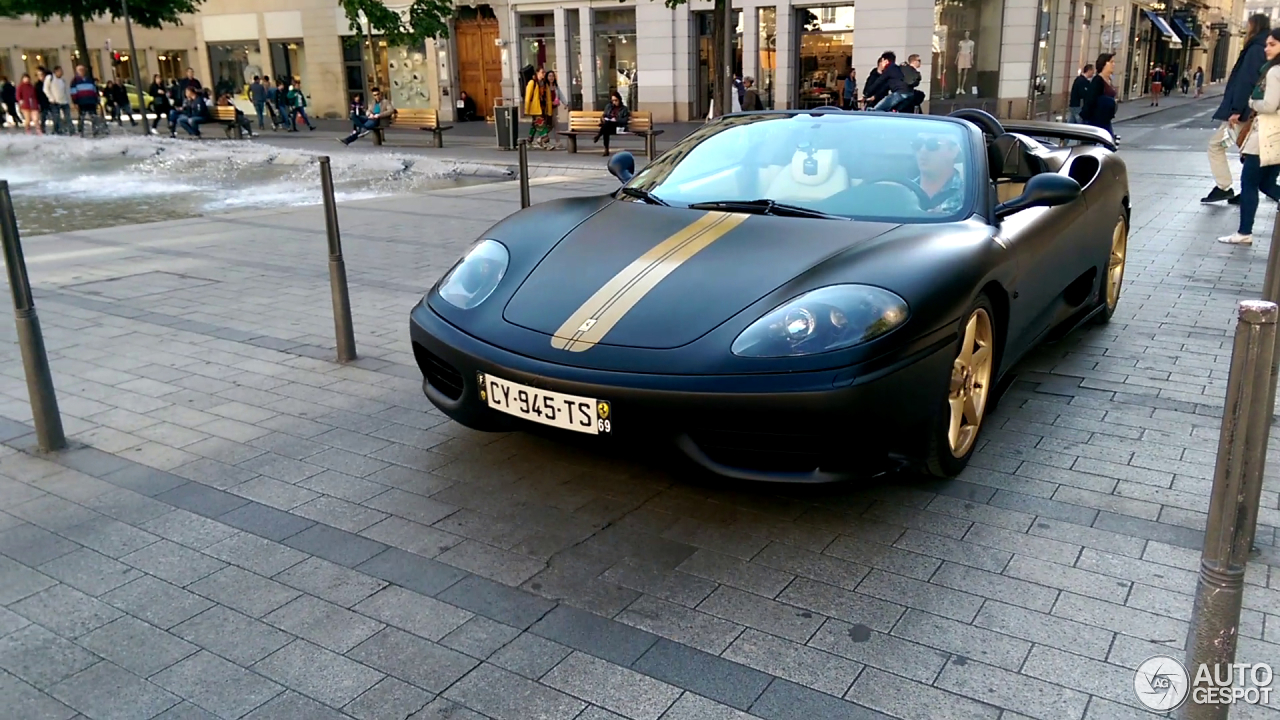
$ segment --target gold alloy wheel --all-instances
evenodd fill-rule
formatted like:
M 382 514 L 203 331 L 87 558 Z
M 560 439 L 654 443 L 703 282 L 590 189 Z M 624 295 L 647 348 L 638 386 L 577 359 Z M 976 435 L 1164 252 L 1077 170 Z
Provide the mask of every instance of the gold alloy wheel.
M 977 436 L 983 417 L 993 371 L 993 334 L 991 318 L 985 308 L 979 307 L 972 312 L 965 326 L 963 342 L 959 353 L 953 364 L 949 398 L 950 419 L 948 439 L 952 456 L 962 458 L 970 451 Z
M 1113 231 L 1113 236 L 1106 280 L 1106 301 L 1108 310 L 1114 311 L 1118 303 L 1125 268 L 1127 253 L 1127 222 L 1122 216 Z

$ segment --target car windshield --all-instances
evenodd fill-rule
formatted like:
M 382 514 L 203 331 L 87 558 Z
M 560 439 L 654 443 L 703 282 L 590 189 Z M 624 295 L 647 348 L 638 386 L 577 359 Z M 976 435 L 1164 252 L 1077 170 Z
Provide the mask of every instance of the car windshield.
M 721 207 L 725 210 L 800 215 L 804 211 L 854 219 L 913 223 L 952 221 L 969 215 L 975 183 L 969 135 L 960 123 L 894 114 L 856 115 L 766 114 L 733 116 L 700 128 L 640 172 L 626 186 L 645 193 L 627 192 L 626 199 L 640 203 L 644 193 L 672 206 Z

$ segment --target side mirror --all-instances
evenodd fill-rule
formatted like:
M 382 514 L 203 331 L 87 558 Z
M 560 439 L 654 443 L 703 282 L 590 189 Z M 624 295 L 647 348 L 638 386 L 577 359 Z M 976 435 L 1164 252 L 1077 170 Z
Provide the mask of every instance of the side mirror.
M 1075 180 L 1067 176 L 1054 173 L 1043 173 L 1034 176 L 1027 182 L 1021 195 L 998 205 L 995 209 L 996 218 L 1000 219 L 1022 210 L 1037 207 L 1055 207 L 1069 203 L 1077 199 L 1081 193 L 1081 185 Z
M 608 163 L 608 168 L 609 172 L 623 183 L 629 182 L 634 175 L 635 171 L 635 162 L 634 157 L 629 151 L 621 151 L 611 157 Z

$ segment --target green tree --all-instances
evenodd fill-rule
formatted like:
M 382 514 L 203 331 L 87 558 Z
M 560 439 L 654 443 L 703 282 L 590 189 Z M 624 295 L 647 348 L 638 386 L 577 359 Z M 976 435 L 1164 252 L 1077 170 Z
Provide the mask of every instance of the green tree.
M 361 17 L 367 22 L 370 34 L 380 35 L 391 46 L 412 46 L 420 44 L 428 38 L 448 37 L 448 21 L 453 15 L 453 4 L 448 0 L 415 0 L 406 10 L 391 10 L 380 0 L 339 0 L 352 30 L 362 37 L 366 31 Z
M 33 16 L 39 24 L 54 18 L 68 19 L 72 22 L 77 50 L 86 67 L 92 68 L 84 25 L 86 21 L 109 16 L 113 21 L 123 18 L 123 6 L 120 0 L 0 0 L 0 16 L 14 17 Z M 194 13 L 202 0 L 130 0 L 129 5 L 129 15 L 133 23 L 147 28 L 160 28 L 165 24 L 181 25 L 181 15 Z

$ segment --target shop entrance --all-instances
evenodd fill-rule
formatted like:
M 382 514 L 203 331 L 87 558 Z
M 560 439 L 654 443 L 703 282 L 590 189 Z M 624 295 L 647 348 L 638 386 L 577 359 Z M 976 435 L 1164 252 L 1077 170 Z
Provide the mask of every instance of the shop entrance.
M 476 102 L 477 110 L 487 116 L 492 115 L 492 108 L 502 96 L 502 78 L 501 51 L 496 42 L 499 38 L 499 24 L 490 6 L 482 5 L 477 8 L 459 7 L 455 28 L 455 34 L 460 86 L 459 90 L 467 92 Z

